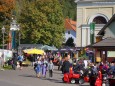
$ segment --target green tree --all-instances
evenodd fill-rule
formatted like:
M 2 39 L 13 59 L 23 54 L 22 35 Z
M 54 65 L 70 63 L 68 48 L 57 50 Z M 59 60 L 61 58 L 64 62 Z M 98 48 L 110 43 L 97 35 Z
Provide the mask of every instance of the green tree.
M 63 8 L 63 13 L 65 18 L 68 17 L 74 20 L 76 20 L 76 5 L 75 0 L 59 0 Z
M 15 7 L 15 0 L 0 0 L 0 32 L 1 36 L 0 34 L 0 40 L 4 40 L 2 38 L 2 32 L 1 34 L 2 30 L 1 30 L 4 25 L 6 31 L 4 32 L 6 32 L 5 35 L 5 45 L 7 43 L 8 35 L 7 33 L 9 32 L 10 24 L 13 11 Z M 2 41 L 0 41 L 0 44 L 2 44 Z
M 19 9 L 21 9 L 19 20 L 22 36 L 20 37 L 22 38 L 21 41 L 23 43 L 38 43 L 50 45 L 55 45 L 57 47 L 61 46 L 61 45 L 63 41 L 64 25 L 64 19 L 62 11 L 61 6 L 58 0 L 27 0 L 23 1 L 23 7 Z M 20 3 L 22 3 L 21 1 Z
M 12 10 L 14 9 L 15 5 L 15 0 L 0 0 L 0 22 L 3 22 L 6 18 L 9 19 L 11 18 L 12 14 Z

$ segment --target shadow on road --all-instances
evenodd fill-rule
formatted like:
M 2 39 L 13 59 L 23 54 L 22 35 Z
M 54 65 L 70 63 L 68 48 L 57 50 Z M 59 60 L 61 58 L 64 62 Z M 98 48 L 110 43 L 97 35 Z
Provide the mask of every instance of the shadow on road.
M 47 78 L 41 78 L 39 79 L 46 80 L 56 83 L 63 83 L 61 79 L 60 80 Z
M 33 75 L 23 74 L 24 75 L 20 75 L 18 76 L 26 77 L 37 78 L 37 77 Z
M 63 83 L 63 81 L 61 80 L 54 79 L 50 79 L 51 82 L 58 83 Z

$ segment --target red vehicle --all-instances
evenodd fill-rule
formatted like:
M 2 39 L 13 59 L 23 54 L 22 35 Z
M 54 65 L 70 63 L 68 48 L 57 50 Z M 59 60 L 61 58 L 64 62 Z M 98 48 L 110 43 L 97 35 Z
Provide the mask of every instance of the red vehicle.
M 72 69 L 72 68 L 71 66 L 70 71 L 69 73 L 65 73 L 63 79 L 64 82 L 69 83 L 73 83 L 71 84 L 77 83 L 81 84 L 84 83 L 84 78 L 83 78 L 81 73 L 79 73 L 75 74 Z

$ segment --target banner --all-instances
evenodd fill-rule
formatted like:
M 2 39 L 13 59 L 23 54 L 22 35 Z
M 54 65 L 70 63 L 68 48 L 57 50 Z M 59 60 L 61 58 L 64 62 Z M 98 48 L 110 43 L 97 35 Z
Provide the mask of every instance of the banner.
M 94 42 L 94 35 L 95 27 L 95 23 L 93 22 L 91 23 L 90 24 L 90 43 L 93 44 Z
M 115 57 L 115 51 L 107 51 L 107 57 Z

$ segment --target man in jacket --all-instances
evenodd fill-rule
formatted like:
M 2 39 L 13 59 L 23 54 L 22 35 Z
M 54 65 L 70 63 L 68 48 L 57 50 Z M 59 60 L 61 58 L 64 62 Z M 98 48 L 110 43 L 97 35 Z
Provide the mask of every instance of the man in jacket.
M 68 73 L 69 73 L 70 63 L 68 57 L 70 56 L 67 54 L 65 54 L 65 61 L 63 63 L 62 68 L 62 72 L 63 74 Z

